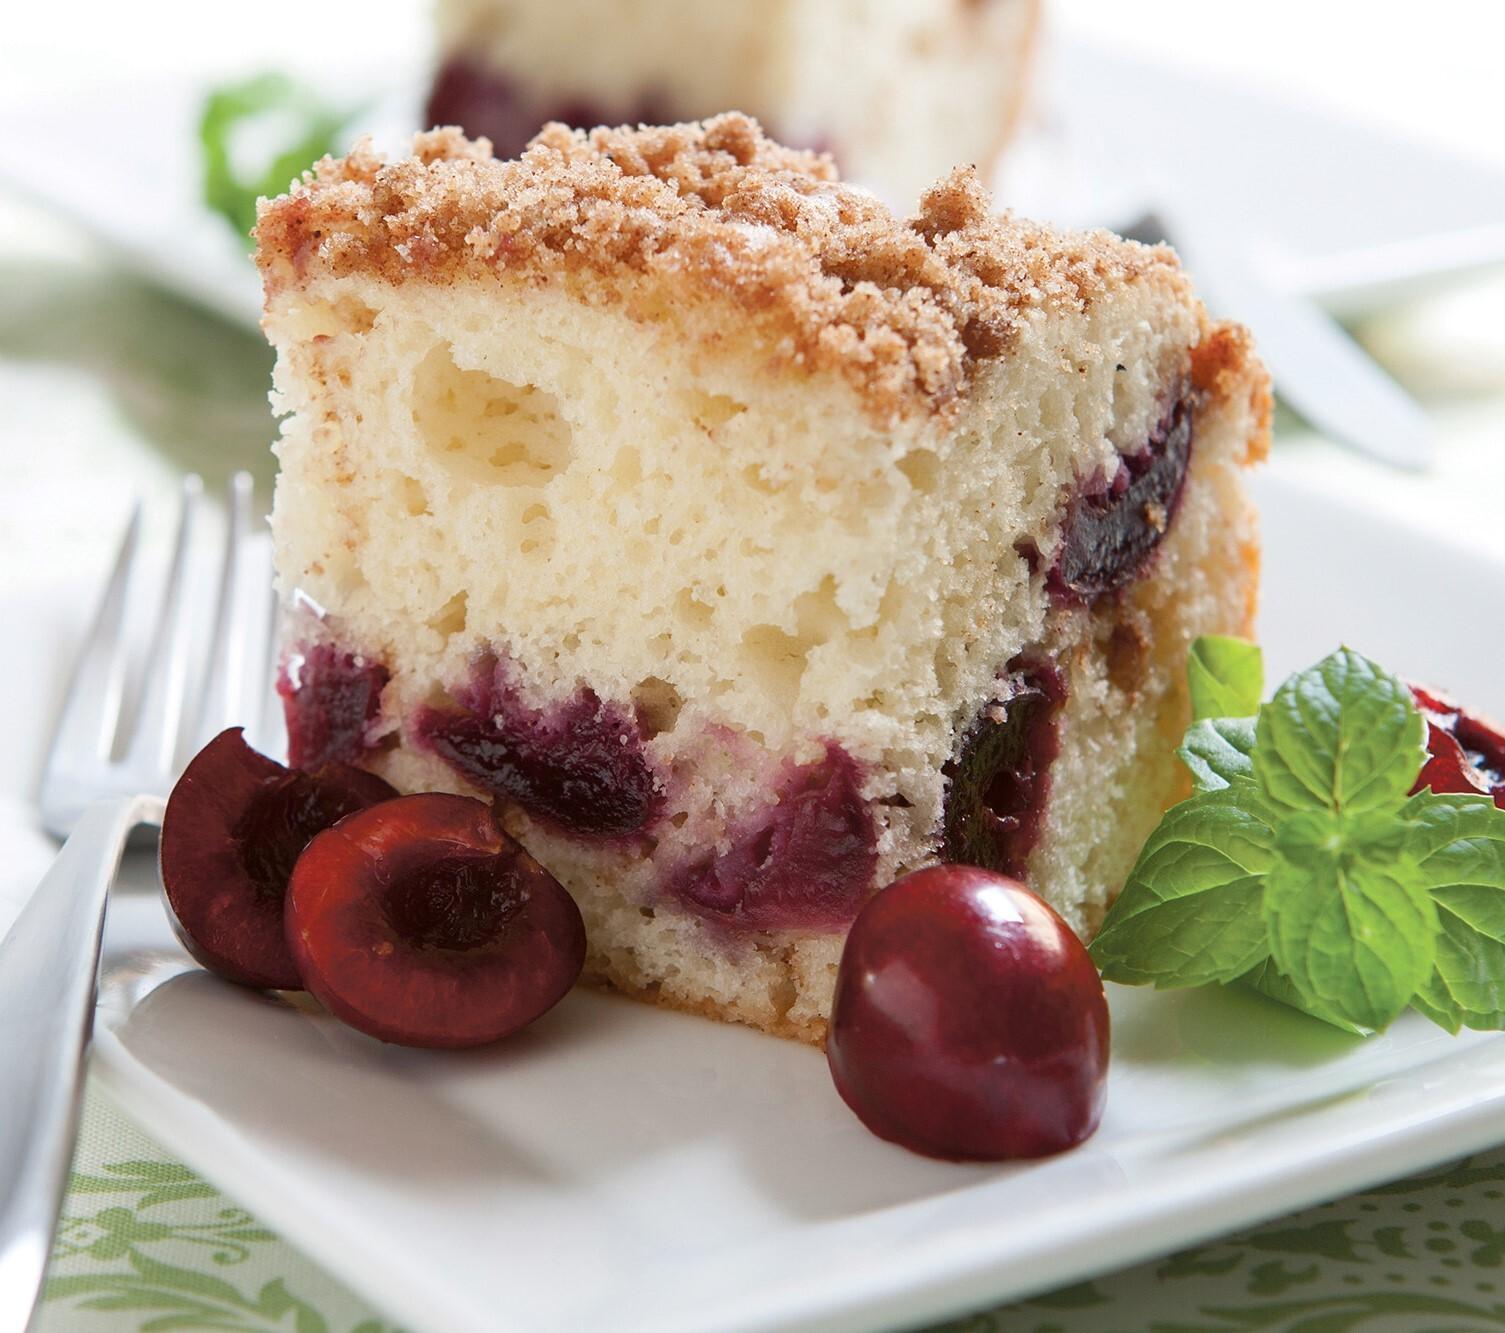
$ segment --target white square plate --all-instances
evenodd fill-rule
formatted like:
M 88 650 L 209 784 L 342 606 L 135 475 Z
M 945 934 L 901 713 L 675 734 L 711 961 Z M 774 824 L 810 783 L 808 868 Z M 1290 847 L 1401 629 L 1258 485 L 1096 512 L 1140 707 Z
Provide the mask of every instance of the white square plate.
M 1382 1036 L 1360 1042 L 1252 995 L 1226 991 L 1161 994 L 1112 988 L 1113 1058 L 1106 1121 L 1087 1145 L 1048 1162 L 990 1167 L 932 1163 L 870 1137 L 835 1096 L 820 1053 L 744 1030 L 579 992 L 525 1033 L 493 1049 L 455 1054 L 389 1048 L 341 1027 L 308 1002 L 245 992 L 194 969 L 167 933 L 148 863 L 134 865 L 112 905 L 94 1067 L 118 1098 L 178 1153 L 406 1325 L 435 1333 L 566 1330 L 851 1329 L 919 1322 L 1061 1284 L 1505 1139 L 1505 1037 L 1449 1036 L 1411 1014 Z M 1262 631 L 1273 680 L 1346 641 L 1403 673 L 1447 684 L 1482 708 L 1503 711 L 1505 567 L 1298 486 L 1276 467 L 1259 480 L 1268 549 Z M 38 645 L 18 646 L 4 671 L 10 699 L 40 698 L 57 662 Z

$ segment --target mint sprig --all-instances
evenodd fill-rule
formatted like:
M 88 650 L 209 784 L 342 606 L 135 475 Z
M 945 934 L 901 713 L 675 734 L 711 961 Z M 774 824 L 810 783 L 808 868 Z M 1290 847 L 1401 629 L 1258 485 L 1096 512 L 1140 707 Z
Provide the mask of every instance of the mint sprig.
M 1285 681 L 1262 706 L 1263 671 L 1259 648 L 1239 640 L 1212 637 L 1194 644 L 1187 669 L 1195 719 L 1178 752 L 1193 776 L 1194 795 L 1168 812 L 1145 847 L 1091 949 L 1106 979 L 1165 988 L 1238 981 L 1347 1031 L 1367 1033 L 1384 1027 L 1410 1004 L 1449 1030 L 1505 1027 L 1505 813 L 1484 796 L 1409 794 L 1426 759 L 1426 725 L 1405 683 L 1347 647 Z
M 199 124 L 205 203 L 228 221 L 249 247 L 258 197 L 281 194 L 299 174 L 327 154 L 337 151 L 339 133 L 354 113 L 333 108 L 310 89 L 279 73 L 267 73 L 213 90 L 206 100 Z

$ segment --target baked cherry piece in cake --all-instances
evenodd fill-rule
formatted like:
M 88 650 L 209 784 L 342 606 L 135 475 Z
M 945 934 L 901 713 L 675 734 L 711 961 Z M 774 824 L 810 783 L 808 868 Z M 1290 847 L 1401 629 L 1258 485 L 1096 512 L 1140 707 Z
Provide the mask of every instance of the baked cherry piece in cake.
M 788 144 L 831 151 L 846 175 L 906 208 L 940 174 L 969 161 L 988 171 L 1019 121 L 1027 97 L 1042 0 L 912 0 L 898 5 L 869 0 L 763 0 L 756 4 L 708 4 L 701 0 L 649 0 L 631 5 L 609 0 L 443 0 L 435 9 L 441 56 L 424 114 L 427 126 L 451 125 L 490 140 L 498 157 L 516 157 L 547 121 L 578 127 L 696 120 L 734 106 L 753 115 Z
M 553 125 L 515 162 L 447 130 L 418 137 L 412 157 L 386 162 L 363 147 L 263 208 L 257 234 L 283 430 L 273 528 L 283 594 L 324 614 L 288 616 L 284 651 L 305 685 L 290 698 L 302 734 L 356 746 L 358 762 L 405 792 L 444 791 L 493 801 L 503 825 L 578 901 L 589 939 L 585 975 L 645 998 L 813 1041 L 824 1036 L 845 929 L 877 887 L 939 860 L 968 860 L 1024 880 L 1082 937 L 1090 936 L 1163 808 L 1184 793 L 1185 653 L 1198 634 L 1250 632 L 1259 548 L 1242 472 L 1266 448 L 1268 383 L 1241 329 L 1209 320 L 1171 252 L 1099 234 L 1059 234 L 998 212 L 970 170 L 943 177 L 905 218 L 838 179 L 829 160 L 775 145 L 745 115 L 694 124 L 581 134 Z M 308 663 L 348 664 L 313 689 Z

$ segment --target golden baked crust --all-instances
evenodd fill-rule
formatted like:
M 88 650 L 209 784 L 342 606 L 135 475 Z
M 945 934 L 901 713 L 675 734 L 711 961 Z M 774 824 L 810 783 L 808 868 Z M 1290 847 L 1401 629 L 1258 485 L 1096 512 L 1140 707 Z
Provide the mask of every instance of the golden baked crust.
M 993 211 L 973 169 L 958 169 L 925 194 L 915 217 L 901 220 L 869 193 L 839 182 L 830 158 L 777 146 L 748 116 L 730 112 L 701 123 L 579 132 L 551 123 L 518 161 L 496 161 L 488 143 L 445 128 L 416 136 L 413 157 L 388 163 L 362 143 L 342 160 L 325 159 L 285 196 L 262 204 L 255 236 L 268 296 L 321 276 L 365 275 L 393 283 L 486 280 L 577 283 L 596 301 L 619 301 L 648 288 L 663 291 L 675 304 L 732 303 L 744 328 L 791 373 L 838 372 L 859 391 L 870 414 L 881 420 L 918 412 L 948 413 L 965 390 L 976 362 L 1006 354 L 1022 318 L 1033 310 L 1083 308 L 1105 293 L 1150 274 L 1189 293 L 1173 252 L 1100 233 L 1062 234 Z

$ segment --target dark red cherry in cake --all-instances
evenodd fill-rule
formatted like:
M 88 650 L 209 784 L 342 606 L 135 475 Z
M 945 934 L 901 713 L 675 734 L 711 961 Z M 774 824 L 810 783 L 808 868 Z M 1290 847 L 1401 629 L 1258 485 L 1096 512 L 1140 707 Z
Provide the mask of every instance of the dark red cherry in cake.
M 345 816 L 397 795 L 380 777 L 343 764 L 329 765 L 311 774 L 291 770 L 256 752 L 244 741 L 240 727 L 217 735 L 191 762 L 171 793 L 165 812 L 160 843 L 160 874 L 176 931 L 190 953 L 207 968 L 232 981 L 255 987 L 302 989 L 302 982 L 286 945 L 283 927 L 284 898 L 294 865 L 309 839 Z
M 993 1160 L 1040 1157 L 1075 1146 L 1094 1132 L 1103 1111 L 1109 1055 L 1109 1014 L 1099 973 L 1070 927 L 1044 902 L 1015 880 L 972 866 L 938 866 L 909 874 L 876 895 L 855 919 L 843 952 L 827 1042 L 828 1062 L 839 1093 L 875 1134 L 920 1153 L 951 1160 Z
M 1079 485 L 1069 502 L 1063 526 L 1062 545 L 1046 582 L 1057 601 L 1088 602 L 1126 586 L 1142 573 L 1168 531 L 1179 504 L 1193 443 L 1195 403 L 1187 391 L 1177 395 L 1140 450 L 1122 458 L 1112 476 L 1095 478 Z
M 1493 722 L 1468 711 L 1439 690 L 1411 684 L 1412 694 L 1428 725 L 1427 747 L 1428 757 L 1413 788 L 1413 793 L 1428 788 L 1437 793 L 1488 794 L 1500 808 L 1505 809 L 1505 730 Z
M 955 754 L 943 768 L 946 784 L 942 826 L 944 859 L 1021 877 L 1040 834 L 1051 789 L 1051 767 L 1059 751 L 1059 711 L 1067 696 L 1066 680 L 1055 663 L 1021 657 L 1012 660 L 997 681 L 996 692 L 961 735 Z
M 371 727 L 379 716 L 382 692 L 391 677 L 385 665 L 358 654 L 341 651 L 328 644 L 317 644 L 288 656 L 276 684 L 283 701 L 292 766 L 310 770 L 332 763 L 354 763 L 372 748 L 369 738 Z
M 579 976 L 585 956 L 585 932 L 579 909 L 558 882 L 498 826 L 489 804 L 443 793 L 401 797 L 360 812 L 311 841 L 291 877 L 286 937 L 307 989 L 339 1019 L 381 1040 L 422 1047 L 466 1047 L 499 1040 L 536 1019 L 565 995 Z
M 669 879 L 669 891 L 702 918 L 737 930 L 830 929 L 847 925 L 872 889 L 876 860 L 876 832 L 869 804 L 860 794 L 861 776 L 857 764 L 838 745 L 828 743 L 824 757 L 806 765 L 786 765 L 771 804 L 734 830 L 728 848 L 690 863 Z

